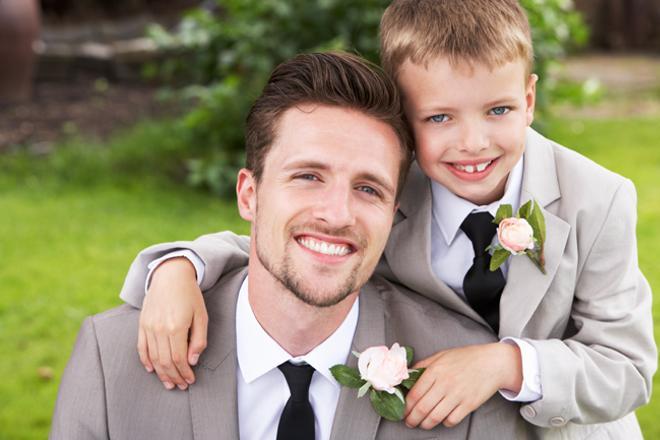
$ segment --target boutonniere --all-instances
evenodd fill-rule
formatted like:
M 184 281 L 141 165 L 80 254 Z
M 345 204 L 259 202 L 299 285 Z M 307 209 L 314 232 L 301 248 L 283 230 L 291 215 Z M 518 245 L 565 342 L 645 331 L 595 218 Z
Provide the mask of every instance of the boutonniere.
M 339 364 L 329 368 L 332 374 L 341 385 L 351 388 L 358 389 L 357 397 L 360 398 L 368 393 L 372 406 L 379 415 L 390 421 L 399 421 L 403 418 L 405 407 L 405 395 L 408 391 L 413 386 L 424 370 L 423 368 L 413 370 L 408 368 L 413 359 L 413 350 L 409 347 L 403 347 L 395 342 L 389 350 L 386 346 L 376 346 L 368 348 L 361 353 L 353 352 L 358 359 L 358 369 Z
M 494 271 L 502 265 L 510 255 L 527 255 L 534 264 L 545 274 L 544 246 L 546 235 L 545 220 L 537 202 L 531 200 L 522 205 L 514 217 L 512 206 L 507 204 L 499 206 L 493 223 L 498 224 L 497 233 L 498 243 L 487 248 L 488 251 L 493 251 L 489 270 Z

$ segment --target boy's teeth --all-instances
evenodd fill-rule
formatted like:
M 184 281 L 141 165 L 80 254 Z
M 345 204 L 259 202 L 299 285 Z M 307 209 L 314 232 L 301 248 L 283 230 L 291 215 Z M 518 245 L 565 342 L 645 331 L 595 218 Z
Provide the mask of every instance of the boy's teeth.
M 344 245 L 336 244 L 330 244 L 326 242 L 320 241 L 315 240 L 310 238 L 301 238 L 296 240 L 303 246 L 309 249 L 322 254 L 336 256 L 343 256 L 349 253 L 350 251 L 349 247 Z
M 454 167 L 459 170 L 465 172 L 470 173 L 474 173 L 475 171 L 480 172 L 484 171 L 492 162 L 493 161 L 488 161 L 486 162 L 481 163 L 474 165 L 467 165 L 453 164 Z

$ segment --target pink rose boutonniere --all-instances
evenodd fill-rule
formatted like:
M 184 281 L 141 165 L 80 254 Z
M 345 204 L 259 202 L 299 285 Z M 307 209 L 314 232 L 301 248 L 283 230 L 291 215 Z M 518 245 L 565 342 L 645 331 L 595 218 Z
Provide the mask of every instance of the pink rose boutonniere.
M 370 401 L 376 412 L 384 418 L 393 421 L 400 421 L 403 417 L 405 406 L 405 394 L 414 384 L 425 369 L 412 370 L 408 368 L 413 359 L 413 350 L 409 347 L 403 347 L 395 342 L 389 350 L 386 346 L 376 346 L 368 348 L 361 353 L 352 352 L 358 359 L 358 369 L 339 364 L 330 368 L 331 373 L 340 384 L 348 387 L 358 389 L 357 397 L 360 398 L 369 392 Z
M 490 266 L 491 271 L 497 270 L 506 260 L 511 255 L 525 255 L 545 274 L 544 246 L 546 235 L 545 220 L 537 202 L 531 200 L 522 205 L 514 217 L 512 206 L 507 204 L 501 205 L 498 209 L 496 216 L 493 222 L 498 225 L 497 232 L 498 243 L 487 248 L 493 251 Z

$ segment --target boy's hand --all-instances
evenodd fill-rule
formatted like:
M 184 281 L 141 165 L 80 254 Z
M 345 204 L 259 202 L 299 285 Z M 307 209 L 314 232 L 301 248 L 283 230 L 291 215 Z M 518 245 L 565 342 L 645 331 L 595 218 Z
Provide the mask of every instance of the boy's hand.
M 155 269 L 141 312 L 138 337 L 138 350 L 141 362 L 149 372 L 155 371 L 167 389 L 172 389 L 176 386 L 183 390 L 196 380 L 190 365 L 195 365 L 202 351 L 206 348 L 208 316 L 200 289 L 197 284 L 194 266 L 185 257 L 178 257 L 164 262 Z
M 458 424 L 470 413 L 479 407 L 500 389 L 506 389 L 517 393 L 522 385 L 522 365 L 519 348 L 515 344 L 494 343 L 456 348 L 440 352 L 417 363 L 413 368 L 427 368 L 406 397 L 406 411 L 404 417 L 407 427 L 420 427 L 424 429 L 431 429 L 441 423 L 448 428 Z

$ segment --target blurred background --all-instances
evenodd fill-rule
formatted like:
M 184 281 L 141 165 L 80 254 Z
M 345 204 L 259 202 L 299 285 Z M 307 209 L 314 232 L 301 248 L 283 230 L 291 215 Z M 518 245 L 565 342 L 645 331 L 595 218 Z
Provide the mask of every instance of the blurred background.
M 225 229 L 247 232 L 247 226 L 237 217 L 232 194 L 235 172 L 243 163 L 243 118 L 274 65 L 302 51 L 346 48 L 378 61 L 378 22 L 388 0 L 307 0 L 0 0 L 0 354 L 0 439 L 46 439 L 59 381 L 83 317 L 119 304 L 118 292 L 130 262 L 140 249 L 155 242 L 193 238 L 202 233 Z M 657 293 L 660 288 L 660 271 L 655 257 L 660 241 L 660 0 L 522 0 L 533 28 L 537 72 L 540 78 L 536 129 L 634 181 L 638 192 L 638 234 L 640 266 Z M 660 439 L 660 398 L 656 392 L 650 404 L 636 411 L 647 439 Z M 660 340 L 660 306 L 655 301 L 656 340 Z

